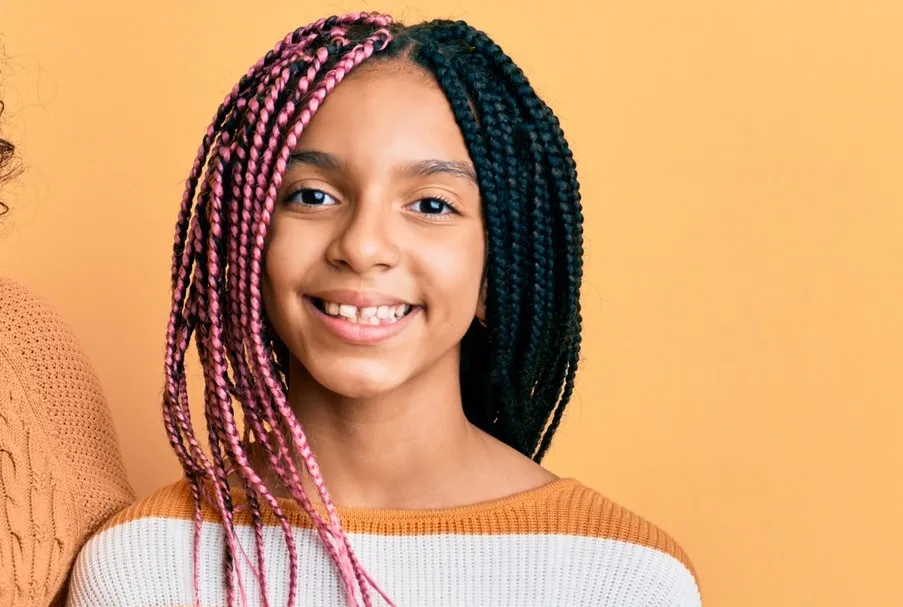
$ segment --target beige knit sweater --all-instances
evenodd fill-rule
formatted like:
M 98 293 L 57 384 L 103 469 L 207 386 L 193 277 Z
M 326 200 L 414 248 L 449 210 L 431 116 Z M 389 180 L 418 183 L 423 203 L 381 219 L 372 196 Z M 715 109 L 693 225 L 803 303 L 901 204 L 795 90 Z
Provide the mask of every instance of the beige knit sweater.
M 95 372 L 69 329 L 51 308 L 24 288 L 8 280 L 0 279 L 0 607 L 43 607 L 61 604 L 74 559 L 87 538 L 105 521 L 135 499 L 127 480 L 110 414 Z

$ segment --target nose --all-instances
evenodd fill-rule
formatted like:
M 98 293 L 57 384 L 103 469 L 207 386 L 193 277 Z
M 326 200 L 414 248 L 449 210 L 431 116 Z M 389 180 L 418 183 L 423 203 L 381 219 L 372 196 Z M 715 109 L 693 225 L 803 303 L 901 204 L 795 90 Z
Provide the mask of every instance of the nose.
M 397 239 L 392 235 L 391 213 L 386 206 L 378 203 L 362 203 L 356 205 L 346 216 L 326 252 L 328 260 L 333 266 L 349 269 L 358 274 L 389 269 L 397 265 L 399 260 L 399 250 Z

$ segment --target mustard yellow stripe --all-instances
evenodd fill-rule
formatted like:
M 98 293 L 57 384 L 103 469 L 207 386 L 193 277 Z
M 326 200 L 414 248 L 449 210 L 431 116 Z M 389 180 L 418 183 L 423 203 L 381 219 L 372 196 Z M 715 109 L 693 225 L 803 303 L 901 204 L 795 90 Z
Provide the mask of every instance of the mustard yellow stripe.
M 618 540 L 658 550 L 678 560 L 693 572 L 692 564 L 683 549 L 668 535 L 654 525 L 573 479 L 560 479 L 537 489 L 501 499 L 466 507 L 436 510 L 380 510 L 337 508 L 344 528 L 348 533 L 394 536 L 431 535 L 451 534 L 460 535 L 532 535 L 555 534 Z M 158 517 L 191 520 L 195 517 L 190 484 L 184 479 L 161 490 L 111 519 L 104 528 L 109 528 L 143 518 Z M 297 528 L 312 529 L 313 525 L 308 515 L 293 500 L 277 499 L 289 525 Z M 234 509 L 234 524 L 252 526 L 252 521 L 244 492 L 233 488 L 231 493 Z M 205 499 L 202 505 L 201 518 L 203 522 L 221 522 L 220 512 Z M 265 525 L 276 526 L 281 523 L 270 507 L 262 507 L 262 520 Z

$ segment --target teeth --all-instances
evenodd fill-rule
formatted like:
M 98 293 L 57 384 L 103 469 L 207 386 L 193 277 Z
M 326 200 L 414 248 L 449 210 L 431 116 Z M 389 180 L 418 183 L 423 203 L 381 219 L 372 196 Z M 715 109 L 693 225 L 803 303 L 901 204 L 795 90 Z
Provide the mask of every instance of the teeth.
M 410 312 L 411 307 L 406 304 L 371 306 L 361 308 L 351 305 L 321 300 L 325 312 L 331 316 L 339 316 L 351 322 L 375 326 L 382 324 L 392 324 Z

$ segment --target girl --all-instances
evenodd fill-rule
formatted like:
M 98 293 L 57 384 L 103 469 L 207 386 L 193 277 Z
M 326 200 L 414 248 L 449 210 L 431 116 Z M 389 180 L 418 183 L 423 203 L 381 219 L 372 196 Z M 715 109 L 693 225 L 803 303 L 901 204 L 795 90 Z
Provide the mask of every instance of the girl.
M 81 553 L 71 593 L 71 605 L 393 605 L 694 606 L 701 602 L 690 564 L 682 550 L 664 533 L 572 479 L 559 479 L 540 466 L 571 395 L 580 347 L 581 209 L 574 162 L 557 120 L 510 58 L 483 33 L 462 22 L 439 21 L 404 27 L 384 15 L 354 14 L 317 21 L 290 34 L 249 71 L 226 98 L 209 127 L 189 178 L 177 225 L 172 275 L 173 303 L 167 338 L 164 416 L 170 442 L 184 467 L 185 479 L 114 518 Z M 203 367 L 209 453 L 198 443 L 189 413 L 184 358 L 193 334 Z

